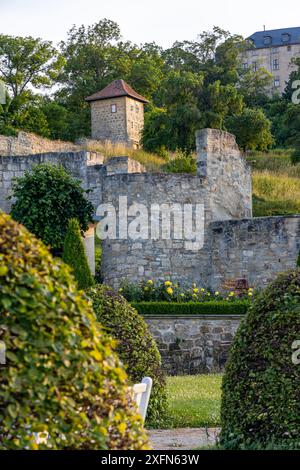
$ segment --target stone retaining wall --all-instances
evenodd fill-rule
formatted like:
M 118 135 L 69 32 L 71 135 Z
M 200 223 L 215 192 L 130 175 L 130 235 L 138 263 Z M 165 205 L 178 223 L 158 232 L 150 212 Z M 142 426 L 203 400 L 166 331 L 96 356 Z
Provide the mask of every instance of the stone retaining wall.
M 180 316 L 158 315 L 148 315 L 144 317 L 148 325 L 150 330 L 156 341 L 162 357 L 163 367 L 165 371 L 168 375 L 180 375 L 219 372 L 223 370 L 227 359 L 230 346 L 241 321 L 242 317 L 237 315 L 233 316 L 223 315 L 214 316 L 206 315 Z

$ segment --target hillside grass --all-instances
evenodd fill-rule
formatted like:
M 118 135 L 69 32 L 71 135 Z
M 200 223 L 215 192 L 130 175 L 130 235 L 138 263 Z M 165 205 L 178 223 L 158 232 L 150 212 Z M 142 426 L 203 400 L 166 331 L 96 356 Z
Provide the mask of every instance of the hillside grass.
M 252 169 L 253 199 L 253 215 L 256 217 L 300 214 L 300 164 L 296 165 L 292 165 L 290 161 L 291 150 L 282 150 L 278 149 L 268 153 L 251 152 L 246 158 Z
M 161 171 L 161 167 L 166 163 L 166 159 L 161 157 L 156 154 L 148 152 L 142 149 L 134 149 L 130 148 L 123 144 L 119 143 L 114 144 L 114 143 L 108 141 L 103 143 L 100 142 L 95 144 L 87 142 L 88 143 L 83 145 L 85 150 L 99 152 L 105 157 L 104 162 L 112 158 L 112 157 L 123 156 L 127 156 L 132 159 L 137 161 L 146 167 L 147 170 L 153 172 L 157 172 Z

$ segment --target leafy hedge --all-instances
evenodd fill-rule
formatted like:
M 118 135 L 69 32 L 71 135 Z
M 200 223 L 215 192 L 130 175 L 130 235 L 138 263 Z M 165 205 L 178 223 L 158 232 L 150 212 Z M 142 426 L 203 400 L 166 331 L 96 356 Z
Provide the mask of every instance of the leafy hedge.
M 124 363 L 127 367 L 127 371 L 132 383 L 140 382 L 144 376 L 150 376 L 153 380 L 153 387 L 148 410 L 147 421 L 148 425 L 153 425 L 157 426 L 164 421 L 167 409 L 166 388 L 165 378 L 162 370 L 160 353 L 145 321 L 127 301 L 122 296 L 106 286 L 98 285 L 86 291 L 88 296 L 92 301 L 94 310 L 100 323 L 107 328 L 111 334 L 117 341 L 117 352 Z
M 47 442 L 39 445 L 39 449 L 80 449 L 103 450 L 107 449 L 138 450 L 147 448 L 147 439 L 136 411 L 136 407 L 128 391 L 126 374 L 113 348 L 115 344 L 98 323 L 90 304 L 79 294 L 69 268 L 59 260 L 52 257 L 46 247 L 24 228 L 11 220 L 9 216 L 0 213 L 0 340 L 6 344 L 6 364 L 0 366 L 0 450 L 38 449 L 33 432 L 50 433 Z
M 292 346 L 294 342 L 300 340 L 300 269 L 280 274 L 276 280 L 257 298 L 239 329 L 234 341 L 224 377 L 221 413 L 221 422 L 222 430 L 220 442 L 223 447 L 229 449 L 260 449 L 265 448 L 300 449 L 300 365 L 293 364 L 292 357 L 293 350 Z
M 244 300 L 230 301 L 232 302 L 224 301 L 194 302 L 179 303 L 163 302 L 148 302 L 132 303 L 132 306 L 142 315 L 194 315 L 198 314 L 205 315 L 245 315 L 250 305 L 250 301 Z

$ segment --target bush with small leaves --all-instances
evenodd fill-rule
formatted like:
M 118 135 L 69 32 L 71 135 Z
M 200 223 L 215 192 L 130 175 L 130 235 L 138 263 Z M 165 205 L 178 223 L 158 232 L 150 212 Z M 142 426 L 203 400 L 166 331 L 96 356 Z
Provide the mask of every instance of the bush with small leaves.
M 163 422 L 166 416 L 167 408 L 166 389 L 165 378 L 162 371 L 160 354 L 153 338 L 148 329 L 146 322 L 126 300 L 122 296 L 106 286 L 98 285 L 87 291 L 87 295 L 92 301 L 95 313 L 100 323 L 107 328 L 112 335 L 117 341 L 117 351 L 121 359 L 127 368 L 127 372 L 133 384 L 140 381 L 146 376 L 153 378 L 153 387 L 148 410 L 147 421 L 148 425 L 153 425 L 157 426 Z
M 148 448 L 147 440 L 127 383 L 127 376 L 113 348 L 115 344 L 97 321 L 91 305 L 77 289 L 69 268 L 58 259 L 53 259 L 46 247 L 23 227 L 13 222 L 9 216 L 0 213 L 0 339 L 6 346 L 6 364 L 0 366 L 0 450 L 27 449 L 43 449 L 140 450 Z M 41 433 L 41 437 L 49 436 L 43 443 L 37 444 L 33 433 Z
M 78 219 L 82 233 L 88 229 L 88 225 L 93 219 L 94 210 L 92 205 L 86 198 L 86 192 L 81 186 L 80 182 L 69 175 L 62 166 L 45 163 L 34 167 L 30 172 L 26 172 L 24 176 L 16 179 L 13 184 L 13 196 L 15 200 L 12 206 L 11 214 L 14 220 L 22 224 L 46 244 L 51 246 L 53 250 L 61 250 L 64 242 L 69 220 L 72 218 Z
M 224 377 L 221 413 L 221 422 L 222 430 L 220 438 L 220 443 L 223 448 L 232 449 L 260 449 L 265 448 L 300 449 L 300 366 L 293 363 L 292 358 L 294 341 L 300 341 L 300 269 L 280 274 L 277 278 L 255 301 L 241 325 L 234 341 Z

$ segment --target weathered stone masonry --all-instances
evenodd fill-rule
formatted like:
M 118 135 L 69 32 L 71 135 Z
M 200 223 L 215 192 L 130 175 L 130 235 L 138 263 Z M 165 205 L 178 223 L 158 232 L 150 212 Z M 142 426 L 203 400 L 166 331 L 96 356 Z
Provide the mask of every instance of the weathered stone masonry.
M 201 315 L 185 316 L 149 315 L 144 317 L 150 330 L 158 345 L 162 357 L 163 367 L 168 375 L 179 375 L 218 372 L 222 371 L 227 359 L 230 346 L 242 318 L 238 315 L 232 316 L 217 316 Z
M 113 203 L 118 208 L 119 196 L 128 196 L 128 205 L 139 202 L 143 203 L 149 208 L 152 203 L 171 203 L 190 204 L 203 203 L 205 208 L 205 226 L 204 247 L 198 251 L 186 250 L 183 240 L 130 240 L 107 240 L 103 242 L 103 255 L 102 266 L 104 282 L 117 287 L 124 278 L 136 282 L 143 278 L 163 279 L 170 278 L 186 283 L 196 282 L 203 286 L 218 289 L 225 280 L 247 277 L 252 286 L 264 286 L 278 271 L 282 271 L 294 266 L 300 247 L 300 216 L 280 217 L 252 218 L 251 177 L 250 170 L 237 148 L 234 137 L 228 133 L 208 129 L 197 132 L 198 175 L 147 173 L 140 164 L 125 157 L 114 158 L 104 163 L 104 157 L 94 152 L 75 152 L 45 153 L 23 156 L 13 156 L 14 152 L 11 147 L 12 156 L 0 156 L 0 207 L 8 212 L 12 203 L 6 199 L 11 191 L 12 178 L 21 175 L 35 165 L 43 162 L 60 163 L 74 176 L 81 180 L 84 188 L 94 190 L 88 195 L 96 210 L 100 203 Z M 27 146 L 18 148 L 23 155 Z

